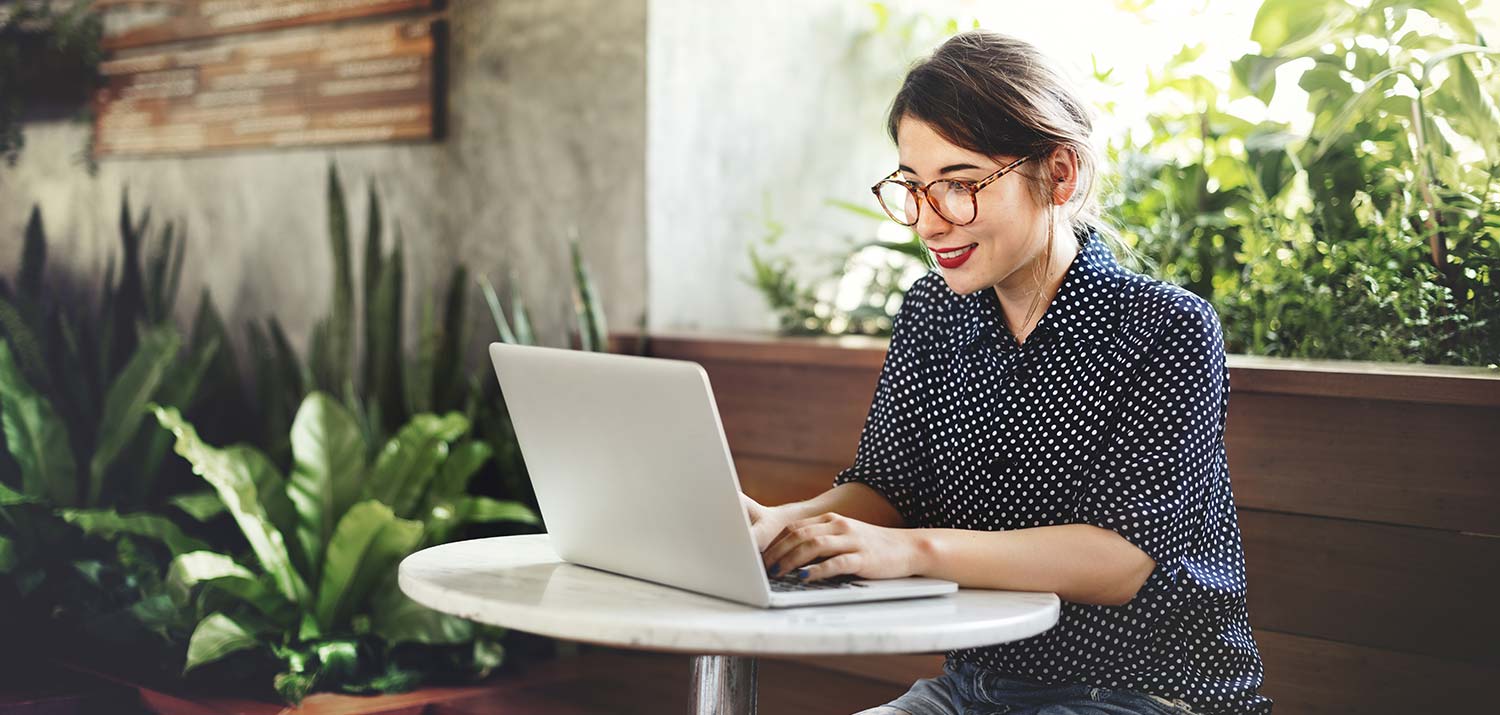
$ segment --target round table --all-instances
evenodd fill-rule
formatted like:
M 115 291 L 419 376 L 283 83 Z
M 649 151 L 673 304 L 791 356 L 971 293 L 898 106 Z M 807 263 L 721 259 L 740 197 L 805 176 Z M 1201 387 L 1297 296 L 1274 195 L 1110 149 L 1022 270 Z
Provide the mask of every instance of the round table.
M 618 647 L 693 654 L 692 700 L 696 714 L 741 715 L 755 713 L 756 655 L 835 655 L 939 652 L 1019 640 L 1041 633 L 1056 624 L 1061 603 L 1055 594 L 959 588 L 956 593 L 914 599 L 771 609 L 759 608 L 562 561 L 552 548 L 547 533 L 460 541 L 431 547 L 408 556 L 398 567 L 401 590 L 423 606 L 479 622 L 557 638 Z

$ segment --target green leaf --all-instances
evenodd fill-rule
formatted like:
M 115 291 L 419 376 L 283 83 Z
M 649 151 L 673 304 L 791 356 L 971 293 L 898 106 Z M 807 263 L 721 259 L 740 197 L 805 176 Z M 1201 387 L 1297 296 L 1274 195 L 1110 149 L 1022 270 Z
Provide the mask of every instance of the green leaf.
M 12 540 L 0 534 L 0 574 L 10 574 L 19 563 L 19 558 L 14 544 Z
M 575 284 L 573 294 L 575 311 L 578 316 L 582 350 L 607 352 L 609 348 L 608 343 L 608 332 L 603 311 L 597 296 L 597 291 L 582 256 L 576 232 L 571 239 L 570 246 Z
M 200 587 L 231 595 L 283 627 L 289 626 L 295 622 L 295 613 L 288 602 L 270 586 L 252 572 L 226 555 L 210 551 L 195 551 L 176 556 L 169 567 L 165 584 L 167 592 L 179 607 L 188 606 L 194 588 Z
M 330 161 L 328 181 L 329 221 L 329 236 L 334 274 L 332 282 L 333 289 L 332 312 L 326 323 L 327 361 L 324 388 L 337 391 L 351 375 L 353 339 L 353 288 L 350 241 L 345 197 L 335 165 Z
M 1372 105 L 1377 104 L 1384 96 L 1381 92 L 1381 84 L 1386 78 L 1407 74 L 1399 68 L 1391 68 L 1381 72 L 1369 80 L 1365 87 L 1346 102 L 1333 120 L 1327 131 L 1323 134 L 1309 163 L 1316 163 L 1342 137 L 1354 117 L 1363 115 Z
M 310 603 L 307 584 L 293 567 L 286 537 L 273 523 L 256 480 L 258 472 L 264 480 L 265 464 L 256 465 L 247 455 L 254 454 L 251 450 L 219 450 L 204 443 L 191 425 L 186 422 L 175 408 L 152 405 L 158 421 L 177 437 L 175 451 L 193 464 L 193 470 L 213 486 L 239 526 L 263 567 L 275 580 L 279 591 L 294 604 Z
M 1 482 L 0 484 L 0 507 L 9 506 L 27 503 L 35 503 L 38 499 L 15 491 Z
M 1260 44 L 1263 56 L 1277 54 L 1283 47 L 1312 36 L 1323 26 L 1331 3 L 1302 0 L 1267 0 L 1260 5 L 1253 23 L 1250 39 Z M 1289 55 L 1295 53 L 1288 50 Z
M 406 412 L 404 408 L 404 378 L 402 370 L 402 307 L 404 292 L 404 250 L 399 225 L 396 225 L 395 247 L 388 258 L 383 261 L 372 303 L 367 306 L 367 341 L 372 347 L 365 357 L 366 364 L 371 366 L 370 381 L 363 387 L 374 411 L 378 411 L 383 435 L 396 429 Z
M 211 336 L 189 354 L 186 360 L 172 362 L 162 380 L 156 399 L 159 404 L 174 406 L 182 410 L 189 410 L 196 401 L 199 387 L 219 352 L 220 336 Z M 164 430 L 156 429 L 150 432 L 145 455 L 142 459 L 137 485 L 133 487 L 137 495 L 144 499 L 150 496 L 160 472 L 160 466 L 171 444 L 171 435 Z M 213 310 L 210 302 L 208 309 Z
M 410 642 L 429 644 L 457 644 L 473 638 L 474 628 L 471 622 L 430 609 L 415 602 L 405 595 L 393 581 L 378 590 L 371 600 L 372 630 L 389 645 Z
M 1402 4 L 1422 11 L 1452 28 L 1462 42 L 1473 42 L 1476 37 L 1476 29 L 1462 3 L 1458 0 L 1406 0 Z
M 466 440 L 452 448 L 429 492 L 432 498 L 441 499 L 450 499 L 458 497 L 466 493 L 470 479 L 493 455 L 494 450 L 488 443 L 477 440 Z
M 110 387 L 105 401 L 98 440 L 90 465 L 89 486 L 86 504 L 97 504 L 102 493 L 106 471 L 110 464 L 137 432 L 145 416 L 145 405 L 155 392 L 168 366 L 176 355 L 180 342 L 175 330 L 163 327 L 149 330 L 142 338 L 134 355 Z
M 454 409 L 462 405 L 465 373 L 463 358 L 463 353 L 468 342 L 467 297 L 467 270 L 462 264 L 454 266 L 449 280 L 438 349 L 433 367 L 431 404 L 434 411 Z
M 364 496 L 378 500 L 390 506 L 398 517 L 409 517 L 419 507 L 428 485 L 437 475 L 439 467 L 448 455 L 448 444 L 463 436 L 470 427 L 467 419 L 455 412 L 441 417 L 430 414 L 417 414 L 382 448 L 366 484 Z
M 208 522 L 220 514 L 224 513 L 225 509 L 216 492 L 210 490 L 176 495 L 168 499 L 169 503 L 186 513 L 199 522 Z
M 113 510 L 62 509 L 57 512 L 64 520 L 91 535 L 110 539 L 126 534 L 152 539 L 163 544 L 175 555 L 209 548 L 205 543 L 184 534 L 178 526 L 165 517 L 148 513 L 120 514 Z
M 516 344 L 516 338 L 512 331 L 503 311 L 494 287 L 486 276 L 481 274 L 477 280 L 488 306 L 490 314 L 495 325 L 501 341 L 508 344 Z
M 358 643 L 350 640 L 336 640 L 319 643 L 314 648 L 320 664 L 320 670 L 322 675 L 336 681 L 346 681 L 353 678 L 359 670 Z
M 465 522 L 483 523 L 492 522 L 516 522 L 537 525 L 541 523 L 540 517 L 527 505 L 516 501 L 501 501 L 481 496 L 467 496 L 459 501 L 461 518 Z
M 305 398 L 294 421 L 291 434 L 294 463 L 287 492 L 299 516 L 298 533 L 305 545 L 327 546 L 336 524 L 359 494 L 361 477 L 364 473 L 366 448 L 354 417 L 335 400 L 325 393 L 315 391 Z M 309 550 L 314 558 L 309 576 L 317 579 L 319 550 Z
M 260 645 L 260 641 L 251 632 L 223 613 L 214 613 L 201 620 L 190 637 L 185 665 L 183 670 L 184 674 L 202 665 L 219 660 L 233 653 L 254 648 Z
M 363 293 L 363 356 L 361 371 L 360 391 L 367 395 L 376 384 L 375 368 L 381 358 L 379 352 L 383 347 L 379 340 L 381 325 L 378 321 L 388 318 L 381 315 L 380 291 L 384 260 L 381 243 L 382 235 L 382 222 L 380 204 L 373 178 L 368 187 L 368 215 L 363 267 L 362 289 Z
M 37 381 L 36 390 L 40 393 L 47 393 L 51 386 L 47 359 L 43 354 L 43 347 L 20 310 L 7 301 L 0 299 L 0 324 L 20 366 L 20 375 L 24 378 Z M 65 314 L 58 313 L 60 320 L 65 318 Z
M 54 505 L 71 505 L 76 497 L 76 466 L 65 425 L 45 398 L 34 392 L 19 372 L 6 342 L 0 340 L 0 399 L 0 416 L 7 445 L 22 474 L 22 493 L 33 498 L 50 500 Z
M 317 621 L 324 633 L 346 623 L 355 610 L 381 581 L 392 576 L 398 563 L 417 546 L 423 533 L 420 522 L 398 519 L 389 507 L 374 500 L 361 501 L 349 509 L 339 523 L 328 546 L 316 607 Z
M 519 344 L 526 345 L 538 345 L 520 291 L 519 283 L 515 281 L 513 276 L 509 276 L 512 289 L 511 302 L 515 337 Z
M 243 582 L 256 583 L 254 573 L 234 561 L 230 556 L 207 550 L 198 550 L 177 555 L 172 561 L 169 567 L 166 580 L 167 592 L 180 604 L 185 604 L 189 598 L 191 590 L 201 582 L 217 579 L 238 579 Z
M 273 679 L 274 689 L 289 703 L 295 706 L 301 702 L 318 682 L 318 672 L 309 673 L 289 671 L 276 674 Z

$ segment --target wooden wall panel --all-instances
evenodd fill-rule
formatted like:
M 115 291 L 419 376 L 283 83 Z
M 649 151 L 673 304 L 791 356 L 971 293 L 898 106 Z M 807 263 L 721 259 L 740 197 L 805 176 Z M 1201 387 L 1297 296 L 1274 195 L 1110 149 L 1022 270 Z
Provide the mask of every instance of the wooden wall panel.
M 158 20 L 101 39 L 101 47 L 111 50 L 158 43 L 280 28 L 414 10 L 433 9 L 441 4 L 432 0 L 256 0 L 252 2 L 227 2 L 208 0 L 176 0 L 170 3 L 158 3 L 171 9 Z
M 1237 504 L 1244 507 L 1495 534 L 1500 534 L 1500 466 L 1494 458 L 1500 434 L 1500 408 L 1231 391 L 1226 436 L 1231 478 Z
M 851 464 L 879 375 L 860 370 L 721 361 L 703 361 L 733 454 L 804 461 Z
M 1239 509 L 1238 515 L 1246 557 L 1249 611 L 1251 627 L 1500 667 L 1500 609 L 1494 608 L 1500 588 L 1500 539 L 1460 534 L 1455 532 Z
M 1500 674 L 1500 609 L 1493 608 L 1500 589 L 1500 540 L 1486 534 L 1500 534 L 1500 474 L 1493 445 L 1500 436 L 1500 378 L 1481 369 L 1312 361 L 1282 361 L 1230 355 L 1231 395 L 1226 440 L 1247 566 L 1249 612 L 1267 672 L 1263 691 L 1276 701 L 1276 713 L 1313 715 L 1488 711 L 1485 686 Z M 766 504 L 809 498 L 831 487 L 833 475 L 851 463 L 883 358 L 883 347 L 869 339 L 785 339 L 727 335 L 711 338 L 679 336 L 647 338 L 647 354 L 698 361 L 710 375 L 744 490 Z M 803 664 L 904 684 L 941 672 L 942 654 L 790 659 Z
M 1490 685 L 1500 678 L 1500 669 L 1455 662 L 1445 659 L 1400 653 L 1256 629 L 1255 635 L 1266 671 L 1262 693 L 1273 699 L 1275 715 L 1389 715 L 1483 713 L 1495 711 Z

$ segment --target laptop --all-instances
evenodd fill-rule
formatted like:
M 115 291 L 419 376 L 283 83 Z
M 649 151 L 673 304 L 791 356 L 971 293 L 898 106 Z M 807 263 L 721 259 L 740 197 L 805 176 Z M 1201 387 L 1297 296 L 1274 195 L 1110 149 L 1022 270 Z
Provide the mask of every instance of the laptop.
M 778 608 L 936 596 L 957 592 L 956 582 L 930 578 L 862 579 L 850 574 L 804 583 L 789 575 L 769 578 L 755 544 L 736 473 L 706 371 L 693 361 L 497 343 L 488 346 L 501 390 L 555 552 L 570 563 L 763 608 Z

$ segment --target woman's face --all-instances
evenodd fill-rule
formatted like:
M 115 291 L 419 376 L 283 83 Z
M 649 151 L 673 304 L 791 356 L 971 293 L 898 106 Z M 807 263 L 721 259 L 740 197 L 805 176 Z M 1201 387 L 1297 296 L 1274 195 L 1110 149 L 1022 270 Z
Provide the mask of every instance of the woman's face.
M 939 267 L 950 290 L 962 295 L 999 285 L 1030 286 L 1030 271 L 1017 270 L 1031 265 L 1046 246 L 1048 207 L 1037 207 L 1019 171 L 1036 169 L 1028 165 L 1038 159 L 1031 159 L 982 188 L 976 195 L 978 212 L 974 221 L 958 227 L 945 220 L 923 199 L 917 223 L 913 226 L 929 249 L 935 253 L 976 245 L 964 262 L 956 267 Z M 901 174 L 905 179 L 923 184 L 939 179 L 980 180 L 1020 157 L 1016 156 L 990 157 L 953 145 L 923 121 L 905 116 L 898 125 L 897 140 Z

